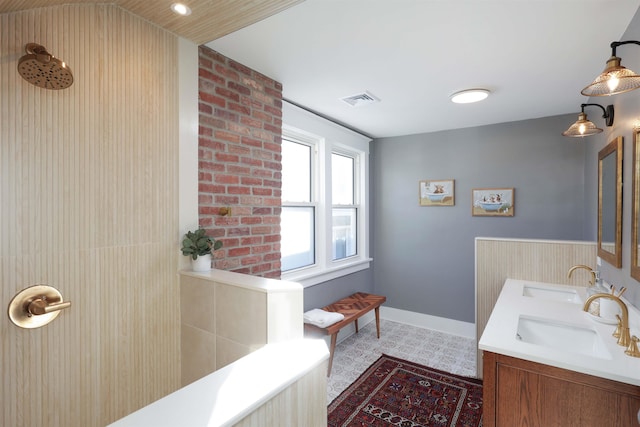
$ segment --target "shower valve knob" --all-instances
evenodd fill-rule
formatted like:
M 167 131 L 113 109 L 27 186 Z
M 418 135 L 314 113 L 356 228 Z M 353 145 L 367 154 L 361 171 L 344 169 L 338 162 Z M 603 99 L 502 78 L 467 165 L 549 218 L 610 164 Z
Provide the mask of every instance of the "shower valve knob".
M 68 301 L 64 302 L 60 302 L 49 304 L 45 298 L 40 298 L 32 301 L 28 306 L 28 312 L 32 315 L 42 315 L 65 309 L 71 306 L 71 302 Z
M 61 311 L 71 306 L 71 301 L 63 301 L 61 293 L 56 289 L 50 286 L 44 285 L 35 285 L 27 288 L 16 294 L 10 303 L 8 312 L 10 320 L 17 326 L 28 329 L 41 327 L 53 321 L 59 315 Z

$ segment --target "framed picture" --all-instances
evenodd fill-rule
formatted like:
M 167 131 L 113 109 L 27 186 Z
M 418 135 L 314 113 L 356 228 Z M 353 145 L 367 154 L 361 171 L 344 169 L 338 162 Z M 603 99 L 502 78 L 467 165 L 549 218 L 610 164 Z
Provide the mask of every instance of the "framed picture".
M 454 180 L 423 180 L 419 182 L 419 206 L 453 206 L 455 201 L 454 196 Z
M 514 216 L 514 188 L 483 188 L 472 190 L 472 216 Z

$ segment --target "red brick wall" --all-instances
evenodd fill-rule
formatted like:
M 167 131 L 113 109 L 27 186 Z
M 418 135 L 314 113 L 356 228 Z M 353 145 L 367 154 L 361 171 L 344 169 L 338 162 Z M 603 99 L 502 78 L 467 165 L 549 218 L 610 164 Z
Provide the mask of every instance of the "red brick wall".
M 281 147 L 282 121 L 282 85 L 204 46 L 199 46 L 199 223 L 214 237 L 223 241 L 223 248 L 214 253 L 214 267 L 258 276 L 280 278 Z M 220 216 L 220 208 L 230 208 L 232 215 Z

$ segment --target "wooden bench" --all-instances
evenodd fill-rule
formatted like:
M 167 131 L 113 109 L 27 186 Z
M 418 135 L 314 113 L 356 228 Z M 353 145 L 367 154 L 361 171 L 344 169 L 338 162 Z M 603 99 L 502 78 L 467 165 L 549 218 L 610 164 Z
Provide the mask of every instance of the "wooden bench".
M 380 325 L 379 308 L 386 300 L 387 297 L 359 292 L 342 299 L 322 308 L 322 310 L 344 314 L 344 319 L 325 328 L 321 328 L 315 325 L 304 323 L 305 336 L 331 335 L 330 354 L 327 376 L 331 375 L 333 357 L 336 344 L 337 336 L 340 330 L 351 323 L 355 321 L 355 330 L 358 334 L 358 319 L 365 314 L 375 309 L 375 315 L 378 340 L 380 337 Z

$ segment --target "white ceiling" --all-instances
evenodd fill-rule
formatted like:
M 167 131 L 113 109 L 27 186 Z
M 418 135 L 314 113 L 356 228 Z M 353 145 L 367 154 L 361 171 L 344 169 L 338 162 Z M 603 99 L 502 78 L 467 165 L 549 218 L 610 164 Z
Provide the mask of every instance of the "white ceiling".
M 602 71 L 611 52 L 609 43 L 620 39 L 640 5 L 640 0 L 306 0 L 300 4 L 207 44 L 211 48 L 283 84 L 283 97 L 290 101 L 375 138 L 404 135 L 506 122 L 575 112 L 577 117 L 581 104 L 588 101 L 579 92 Z M 492 95 L 480 104 L 452 104 L 448 98 L 453 92 L 472 87 L 490 88 Z M 381 103 L 352 108 L 339 99 L 366 91 L 380 98 Z M 625 54 L 640 55 L 636 47 L 618 49 L 618 55 L 624 59 Z M 599 114 L 591 117 L 598 126 Z

